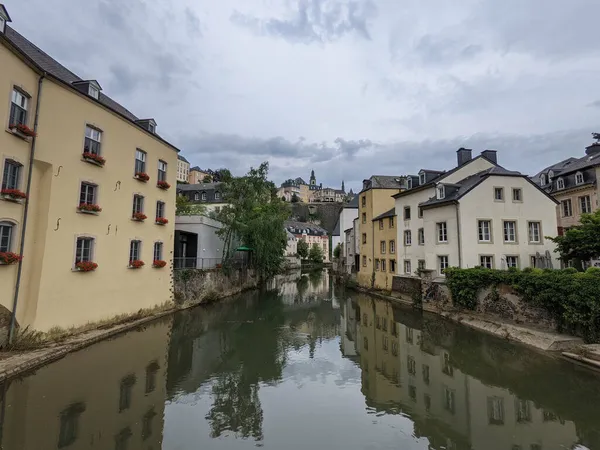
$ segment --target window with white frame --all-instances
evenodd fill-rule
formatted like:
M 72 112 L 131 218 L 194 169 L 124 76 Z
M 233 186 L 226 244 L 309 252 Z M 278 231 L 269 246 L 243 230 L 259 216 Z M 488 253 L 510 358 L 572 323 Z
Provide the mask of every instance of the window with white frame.
M 590 213 L 592 212 L 591 205 L 591 200 L 589 195 L 579 197 L 580 209 L 581 213 Z
M 196 192 L 194 195 L 194 199 L 195 201 L 199 201 L 200 199 L 200 193 Z
M 143 195 L 135 194 L 133 198 L 133 207 L 132 214 L 141 213 L 143 213 L 144 209 L 144 199 Z
M 557 187 L 557 189 L 564 189 L 565 187 L 565 183 L 563 178 L 558 178 L 556 183 Z
M 494 187 L 494 200 L 497 201 L 504 201 L 504 188 L 500 187 Z
M 504 242 L 510 243 L 514 243 L 517 241 L 516 230 L 516 222 L 514 221 L 504 221 L 503 227 L 504 229 Z
M 554 177 L 554 173 L 551 169 L 548 173 L 548 183 L 552 183 Z
M 410 206 L 406 206 L 405 208 L 404 206 L 404 220 L 410 220 L 411 218 L 411 210 Z
M 437 233 L 438 241 L 439 243 L 443 243 L 448 242 L 447 223 L 445 222 L 440 222 L 436 224 L 437 226 Z
M 412 244 L 412 239 L 411 230 L 405 230 L 404 233 L 404 245 L 409 246 Z
M 366 244 L 367 240 L 367 236 L 366 233 L 363 233 L 362 236 L 362 244 Z
M 421 260 L 423 259 L 419 260 L 418 261 L 418 269 L 420 270 L 424 270 L 426 268 L 426 264 L 425 260 Z
M 146 171 L 146 160 L 147 154 L 143 150 L 137 149 L 135 155 L 135 173 L 145 173 Z
M 383 230 L 384 228 L 384 220 L 382 219 L 381 218 L 378 222 L 379 226 L 379 230 Z
M 78 237 L 76 241 L 76 245 L 75 264 L 82 262 L 88 262 L 93 261 L 94 238 L 90 237 Z
M 102 132 L 99 130 L 88 125 L 86 125 L 85 132 L 84 153 L 88 153 L 96 155 L 101 155 L 101 144 Z
M 99 99 L 99 94 L 100 92 L 98 88 L 92 83 L 91 82 L 88 86 L 88 95 L 96 99 Z
M 411 260 L 405 260 L 404 263 L 404 272 L 405 274 L 409 274 L 412 273 L 411 264 Z
M 422 218 L 423 216 L 423 211 L 421 207 L 417 207 L 418 215 L 419 218 Z
M 142 244 L 140 240 L 132 240 L 130 243 L 129 263 L 131 264 L 134 261 L 140 260 L 141 258 L 141 244 Z
M 394 259 L 390 259 L 389 262 L 390 271 L 391 273 L 395 273 L 396 271 L 396 261 Z
M 156 219 L 163 218 L 165 217 L 165 203 L 162 201 L 157 201 L 156 204 Z
M 583 173 L 579 172 L 577 172 L 575 177 L 576 183 L 577 185 L 585 183 L 584 182 L 584 177 Z
M 418 231 L 418 245 L 424 245 L 425 243 L 424 232 L 424 228 L 419 228 Z
M 562 201 L 561 200 L 562 213 L 563 217 L 571 217 L 573 213 L 572 208 L 572 203 L 571 199 L 567 199 Z
M 440 185 L 437 186 L 437 199 L 444 199 L 445 197 L 445 186 L 440 184 Z
M 25 94 L 15 88 L 12 92 L 10 113 L 9 126 L 23 125 L 27 125 L 28 113 L 28 107 L 29 97 Z
M 380 261 L 379 259 L 375 259 L 375 270 L 378 271 L 380 270 Z
M 516 202 L 521 202 L 523 199 L 522 193 L 522 189 L 520 188 L 513 188 L 512 191 L 513 197 L 513 201 Z
M 380 253 L 385 254 L 386 252 L 386 241 L 380 241 Z
M 20 182 L 20 177 L 22 168 L 21 164 L 15 161 L 8 159 L 6 159 L 4 163 L 4 168 L 3 172 L 2 185 L 1 184 L 2 189 L 18 189 Z
M 478 240 L 481 242 L 491 242 L 491 221 L 489 220 L 479 220 L 478 223 Z
M 365 268 L 367 265 L 367 258 L 364 254 L 362 257 L 362 264 Z
M 385 259 L 381 259 L 380 261 L 381 267 L 381 271 L 385 272 L 386 270 L 386 261 Z
M 394 240 L 390 240 L 389 243 L 389 250 L 390 254 L 394 254 L 395 252 L 395 242 Z
M 215 199 L 216 201 L 220 201 L 221 199 L 221 193 L 217 191 L 215 193 Z
M 540 183 L 542 186 L 546 185 L 546 175 L 544 174 L 543 173 L 540 177 Z
M 424 185 L 426 180 L 426 176 L 425 172 L 420 172 L 419 175 L 419 183 L 420 185 Z
M 439 256 L 438 257 L 438 267 L 441 275 L 442 274 L 443 274 L 448 267 L 449 265 L 448 255 L 441 255 Z
M 97 185 L 90 183 L 86 182 L 82 182 L 80 189 L 80 205 L 93 205 L 97 203 Z
M 166 182 L 167 176 L 167 163 L 159 159 L 158 164 L 158 181 L 161 181 Z
M 480 266 L 485 268 L 492 269 L 493 267 L 493 256 L 489 255 L 481 255 L 480 258 Z
M 518 260 L 518 256 L 512 255 L 507 255 L 506 258 L 506 262 L 507 268 L 517 268 L 519 267 Z
M 15 226 L 12 222 L 1 221 L 0 224 L 0 252 L 8 252 L 12 251 L 13 242 L 13 238 Z
M 201 200 L 203 201 L 207 201 L 207 194 L 206 192 L 202 192 L 201 196 Z
M 394 217 L 392 216 L 393 217 L 389 217 L 389 228 L 394 228 L 395 224 L 394 226 Z
M 162 261 L 163 259 L 163 243 L 161 242 L 156 242 L 154 243 L 153 256 L 153 260 L 156 261 Z
M 541 241 L 541 223 L 539 222 L 529 222 L 528 226 L 529 242 L 532 243 L 540 243 Z
M 410 177 L 407 177 L 407 189 L 411 189 L 412 187 L 412 177 L 408 176 Z

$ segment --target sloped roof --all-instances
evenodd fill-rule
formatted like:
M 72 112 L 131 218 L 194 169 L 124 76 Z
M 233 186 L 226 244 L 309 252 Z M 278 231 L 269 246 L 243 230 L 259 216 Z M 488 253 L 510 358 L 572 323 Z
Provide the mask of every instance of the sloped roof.
M 339 217 L 334 228 L 333 233 L 332 231 L 332 236 L 340 236 L 340 220 Z
M 209 183 L 187 184 L 181 184 L 177 185 L 177 191 L 203 191 L 216 190 L 223 184 L 219 182 Z
M 357 209 L 359 205 L 358 200 L 358 196 L 354 196 L 348 203 L 344 204 L 344 208 L 353 209 Z
M 374 221 L 389 217 L 392 217 L 396 215 L 395 210 L 395 208 L 392 208 L 384 213 L 372 219 Z
M 178 155 L 178 159 L 185 162 L 189 164 L 189 162 L 184 156 L 180 155 Z
M 374 175 L 370 177 L 371 183 L 371 188 L 392 189 L 398 189 L 401 187 L 398 180 L 402 177 L 398 176 Z

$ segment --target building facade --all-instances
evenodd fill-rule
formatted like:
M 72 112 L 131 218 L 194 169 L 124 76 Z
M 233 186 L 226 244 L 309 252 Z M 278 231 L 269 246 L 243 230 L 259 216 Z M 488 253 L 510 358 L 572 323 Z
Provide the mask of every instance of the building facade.
M 221 222 L 202 215 L 198 215 L 182 216 L 180 215 L 175 217 L 175 223 L 174 268 L 188 268 L 211 269 L 222 263 L 224 245 L 224 241 L 217 233 L 222 227 Z
M 0 102 L 0 119 L 6 132 L 0 135 L 0 163 L 2 167 L 2 192 L 0 202 L 0 253 L 22 255 L 24 259 L 0 266 L 1 309 L 10 314 L 15 304 L 18 325 L 44 331 L 54 326 L 69 327 L 133 312 L 170 301 L 170 267 L 153 268 L 154 259 L 170 262 L 174 221 L 177 150 L 157 134 L 155 120 L 141 120 L 103 93 L 97 81 L 80 79 L 6 24 L 0 35 Z M 20 240 L 25 226 L 24 241 Z
M 329 237 L 325 229 L 311 223 L 292 221 L 286 221 L 284 226 L 288 232 L 295 236 L 297 240 L 304 240 L 308 245 L 310 249 L 315 244 L 321 248 L 323 253 L 324 262 L 330 262 L 329 251 Z
M 182 155 L 178 155 L 177 170 L 177 183 L 188 183 L 189 178 L 190 164 L 188 160 L 184 157 Z
M 358 217 L 358 199 L 356 198 L 348 203 L 346 203 L 340 211 L 336 225 L 332 234 L 332 249 L 335 249 L 338 244 L 344 244 L 345 240 L 344 234 L 346 230 L 352 227 L 353 220 Z M 342 257 L 347 256 L 347 245 L 343 249 Z
M 177 194 L 185 196 L 192 204 L 201 205 L 206 208 L 206 213 L 215 212 L 220 212 L 223 207 L 227 205 L 223 197 L 223 190 L 222 183 L 201 183 L 197 184 L 177 185 Z
M 387 290 L 391 290 L 393 277 L 396 273 L 396 241 L 397 235 L 396 226 L 397 220 L 395 208 L 393 208 L 372 219 L 373 225 L 373 241 L 374 273 L 373 286 L 378 289 Z
M 203 170 L 196 166 L 197 167 L 190 168 L 189 170 L 188 179 L 188 183 L 191 184 L 196 184 L 203 183 L 206 176 L 211 174 L 208 172 Z

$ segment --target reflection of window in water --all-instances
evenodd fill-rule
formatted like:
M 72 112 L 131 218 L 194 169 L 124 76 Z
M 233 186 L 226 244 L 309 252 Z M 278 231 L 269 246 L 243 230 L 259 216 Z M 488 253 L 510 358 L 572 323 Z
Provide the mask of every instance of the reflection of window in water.
M 381 320 L 380 316 L 376 315 L 376 327 L 377 329 L 381 329 Z
M 422 368 L 423 380 L 425 383 L 425 384 L 429 385 L 430 381 L 430 369 L 428 365 L 424 364 L 423 364 Z
M 149 438 L 152 434 L 152 425 L 153 419 L 156 415 L 156 413 L 152 407 L 144 416 L 142 420 L 142 439 L 145 440 Z
M 367 350 L 368 350 L 368 341 L 367 337 L 364 337 L 363 339 L 364 349 Z
M 382 325 L 383 331 L 387 332 L 388 330 L 388 322 L 386 318 L 383 318 L 383 322 Z
M 444 351 L 443 358 L 443 370 L 442 368 L 443 373 L 447 375 L 452 377 L 453 375 L 453 367 L 452 367 L 449 353 L 445 352 Z
M 503 398 L 499 397 L 487 397 L 488 413 L 488 420 L 490 425 L 504 425 L 504 409 Z
M 429 394 L 424 394 L 424 402 L 426 411 L 430 411 L 431 405 L 431 398 Z
M 392 355 L 394 356 L 398 356 L 398 343 L 394 341 L 392 343 Z
M 407 356 L 407 366 L 409 374 L 414 375 L 416 375 L 416 363 L 414 357 L 410 356 Z
M 154 361 L 148 365 L 146 369 L 146 378 L 145 393 L 147 394 L 155 390 L 156 386 L 156 378 L 159 368 L 159 364 L 155 361 Z
M 566 422 L 556 414 L 550 411 L 543 411 L 543 421 L 546 422 L 555 421 L 559 421 L 563 426 Z
M 382 344 L 383 350 L 387 352 L 388 350 L 389 340 L 387 336 L 384 336 L 382 342 Z
M 516 444 L 512 446 L 511 449 L 512 450 L 523 450 L 521 445 L 516 445 Z
M 541 444 L 537 444 L 538 443 L 534 444 L 531 444 L 530 449 L 531 450 L 542 450 L 542 448 Z
M 392 373 L 392 381 L 396 384 L 398 384 L 399 380 L 399 376 L 398 371 L 396 368 L 393 368 Z
M 531 422 L 531 412 L 530 405 L 529 401 L 525 400 L 516 399 L 515 402 L 516 420 L 520 423 L 526 423 Z
M 132 435 L 131 429 L 129 427 L 125 427 L 121 432 L 115 436 L 115 450 L 127 450 L 128 448 L 128 442 Z
M 72 405 L 71 405 L 60 413 L 60 426 L 58 448 L 63 448 L 69 446 L 76 441 L 78 436 L 79 424 L 79 419 L 81 415 L 85 410 L 85 403 L 77 403 Z
M 368 322 L 367 314 L 365 312 L 363 315 L 363 326 L 367 326 Z
M 119 408 L 119 412 L 128 409 L 131 405 L 132 389 L 134 385 L 136 380 L 134 375 L 129 375 L 121 380 L 120 389 Z
M 397 331 L 398 324 L 394 322 L 391 322 L 391 334 L 396 337 L 398 336 L 398 329 Z
M 455 391 L 446 387 L 444 387 L 444 407 L 445 409 L 453 414 L 455 414 Z
M 415 386 L 411 385 L 409 385 L 409 395 L 412 400 L 416 402 L 417 391 Z
M 407 327 L 406 330 L 406 341 L 411 344 L 413 343 L 413 329 Z

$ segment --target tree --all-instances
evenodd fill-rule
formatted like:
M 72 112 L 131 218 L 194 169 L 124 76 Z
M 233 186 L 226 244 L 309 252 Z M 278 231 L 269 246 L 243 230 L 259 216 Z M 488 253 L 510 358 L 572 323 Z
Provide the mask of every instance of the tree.
M 204 215 L 206 211 L 206 207 L 204 205 L 192 203 L 187 197 L 179 193 L 176 198 L 176 215 L 181 216 L 200 215 Z
M 315 243 L 311 248 L 308 257 L 311 262 L 320 263 L 324 262 L 323 261 L 323 252 L 321 246 Z
M 298 256 L 302 259 L 306 259 L 308 257 L 309 253 L 309 247 L 305 240 L 303 239 L 299 239 L 297 245 L 297 252 Z
M 300 200 L 296 193 L 293 193 L 293 194 L 291 198 L 291 203 L 298 203 Z
M 340 243 L 339 242 L 335 248 L 334 247 L 333 255 L 335 259 L 339 259 L 341 255 L 342 248 Z
M 203 183 L 211 183 L 213 181 L 213 177 L 210 175 L 205 175 L 203 179 Z
M 562 236 L 553 237 L 548 238 L 557 245 L 555 252 L 560 254 L 561 258 L 564 262 L 571 260 L 587 261 L 600 256 L 600 210 L 590 214 L 581 214 L 580 225 L 569 228 Z

